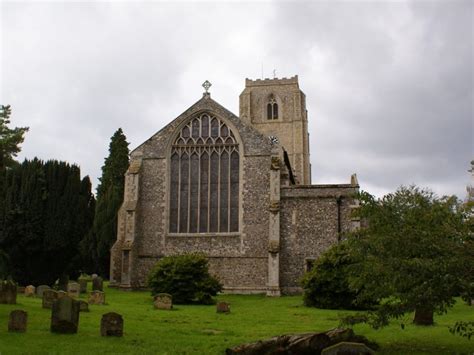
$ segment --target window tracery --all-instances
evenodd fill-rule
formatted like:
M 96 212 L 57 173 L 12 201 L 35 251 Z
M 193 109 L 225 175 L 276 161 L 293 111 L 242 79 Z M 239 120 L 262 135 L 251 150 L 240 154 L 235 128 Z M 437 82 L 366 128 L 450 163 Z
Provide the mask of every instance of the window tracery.
M 274 97 L 272 96 L 271 96 L 267 105 L 267 119 L 270 120 L 278 119 L 278 105 Z
M 170 159 L 169 233 L 222 233 L 237 232 L 239 228 L 239 174 L 240 166 L 239 145 L 231 129 L 222 120 L 205 113 L 194 118 L 182 128 L 172 145 Z

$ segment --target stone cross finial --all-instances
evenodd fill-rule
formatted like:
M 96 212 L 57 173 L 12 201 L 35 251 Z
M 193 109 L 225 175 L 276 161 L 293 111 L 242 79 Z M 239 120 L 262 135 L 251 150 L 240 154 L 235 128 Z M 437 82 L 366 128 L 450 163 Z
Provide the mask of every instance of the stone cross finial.
M 208 93 L 209 88 L 213 85 L 207 80 L 201 85 L 204 87 L 205 91 L 205 93 Z

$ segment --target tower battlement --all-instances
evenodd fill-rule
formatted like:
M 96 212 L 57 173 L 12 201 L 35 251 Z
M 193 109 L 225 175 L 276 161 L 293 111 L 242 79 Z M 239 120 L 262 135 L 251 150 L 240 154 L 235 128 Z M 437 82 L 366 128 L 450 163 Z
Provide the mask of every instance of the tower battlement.
M 245 81 L 245 86 L 248 87 L 263 86 L 284 85 L 296 85 L 298 88 L 298 75 L 288 78 L 285 77 L 281 78 L 276 78 L 270 79 L 272 78 L 258 79 L 254 80 L 246 78 Z

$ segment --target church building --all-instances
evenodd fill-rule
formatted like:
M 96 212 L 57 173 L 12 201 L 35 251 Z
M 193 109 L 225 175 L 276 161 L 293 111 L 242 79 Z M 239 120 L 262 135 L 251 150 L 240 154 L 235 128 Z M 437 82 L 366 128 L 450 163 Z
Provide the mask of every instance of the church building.
M 232 113 L 211 98 L 208 81 L 203 84 L 205 91 L 202 98 L 146 141 L 130 153 L 130 165 L 125 177 L 124 202 L 119 212 L 117 240 L 111 250 L 111 285 L 123 288 L 146 288 L 147 275 L 161 257 L 189 253 L 202 253 L 208 257 L 211 273 L 219 279 L 227 293 L 265 293 L 270 296 L 301 292 L 299 280 L 321 254 L 343 237 L 344 233 L 358 226 L 359 222 L 352 217 L 351 210 L 358 206 L 354 196 L 359 187 L 355 174 L 344 184 L 312 185 L 306 99 L 296 76 L 291 78 L 246 80 L 244 89 L 240 96 L 239 117 Z

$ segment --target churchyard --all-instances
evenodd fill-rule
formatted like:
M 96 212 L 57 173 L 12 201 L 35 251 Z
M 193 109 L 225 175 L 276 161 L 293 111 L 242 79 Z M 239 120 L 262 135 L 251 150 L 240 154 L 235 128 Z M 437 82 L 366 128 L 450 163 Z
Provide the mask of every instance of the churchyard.
M 150 292 L 144 291 L 127 292 L 105 286 L 105 304 L 89 304 L 89 312 L 80 312 L 77 334 L 57 334 L 50 331 L 52 310 L 42 306 L 42 298 L 18 294 L 15 304 L 0 304 L 0 350 L 2 354 L 37 353 L 105 354 L 111 353 L 196 354 L 223 354 L 226 348 L 283 334 L 314 332 L 322 332 L 337 326 L 339 315 L 347 312 L 336 310 L 323 310 L 304 306 L 301 296 L 270 298 L 260 295 L 218 295 L 217 300 L 228 302 L 230 306 L 230 313 L 216 313 L 216 305 L 174 305 L 171 310 L 155 310 Z M 381 347 L 377 354 L 473 354 L 474 342 L 448 332 L 448 328 L 458 320 L 474 320 L 474 307 L 466 305 L 458 298 L 456 304 L 447 314 L 435 317 L 435 325 L 424 327 L 411 325 L 412 313 L 400 321 L 392 321 L 390 326 L 376 331 L 365 325 L 356 325 L 353 331 L 378 343 Z M 101 336 L 101 320 L 103 315 L 113 311 L 123 318 L 123 336 Z M 9 332 L 7 325 L 10 313 L 14 310 L 27 311 L 27 328 L 25 333 Z M 89 302 L 92 286 L 89 282 L 87 293 L 78 294 L 77 300 Z M 404 329 L 399 325 L 404 322 Z

